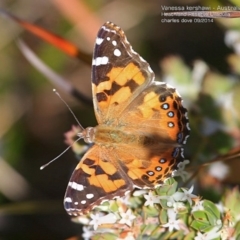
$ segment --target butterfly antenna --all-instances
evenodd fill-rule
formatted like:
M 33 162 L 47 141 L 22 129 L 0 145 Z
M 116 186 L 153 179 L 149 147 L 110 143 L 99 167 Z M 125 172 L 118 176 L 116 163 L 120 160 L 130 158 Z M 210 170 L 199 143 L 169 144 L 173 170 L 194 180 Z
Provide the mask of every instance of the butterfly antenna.
M 81 130 L 85 130 L 84 129 L 73 112 L 69 106 L 66 102 L 56 90 L 57 89 L 53 89 L 53 91 L 61 100 L 66 106 L 69 110 L 76 121 L 81 129 Z
M 41 170 L 42 170 L 50 164 L 56 160 L 71 148 L 73 144 L 74 144 L 82 138 L 83 137 L 80 137 L 76 140 L 69 146 L 60 154 L 56 157 L 47 163 L 41 166 L 40 169 Z
M 40 169 L 41 170 L 42 170 L 50 164 L 56 160 L 71 148 L 73 144 L 74 144 L 82 138 L 82 135 L 80 134 L 77 136 L 81 136 L 76 140 L 69 146 L 60 154 L 56 157 L 47 163 L 41 166 Z M 73 112 L 69 106 L 66 102 L 56 90 L 57 89 L 53 89 L 53 91 L 60 99 L 66 106 L 69 110 L 76 121 L 81 129 L 81 130 L 85 130 L 84 129 Z

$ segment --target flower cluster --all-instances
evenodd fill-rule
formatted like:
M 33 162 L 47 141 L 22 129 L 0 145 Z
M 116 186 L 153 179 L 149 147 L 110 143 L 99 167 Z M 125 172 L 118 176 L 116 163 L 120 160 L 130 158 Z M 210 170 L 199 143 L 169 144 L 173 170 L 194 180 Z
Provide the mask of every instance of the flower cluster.
M 174 178 L 169 178 L 163 185 L 153 190 L 139 189 L 123 198 L 120 198 L 106 202 L 96 208 L 88 215 L 77 218 L 74 220 L 83 224 L 83 237 L 85 240 L 98 238 L 114 240 L 127 239 L 131 240 L 138 239 L 193 239 L 197 240 L 212 239 L 237 239 L 240 229 L 233 231 L 233 227 L 240 226 L 240 220 L 234 222 L 231 217 L 229 210 L 218 207 L 213 203 L 207 200 L 202 200 L 193 193 L 193 186 L 188 189 L 184 188 L 178 188 L 177 183 Z

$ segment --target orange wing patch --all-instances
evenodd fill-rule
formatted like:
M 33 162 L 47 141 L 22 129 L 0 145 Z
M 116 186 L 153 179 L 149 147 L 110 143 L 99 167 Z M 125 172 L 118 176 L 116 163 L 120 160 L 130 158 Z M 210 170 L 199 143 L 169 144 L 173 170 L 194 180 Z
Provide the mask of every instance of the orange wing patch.
M 107 81 L 103 81 L 99 83 L 99 85 L 92 84 L 93 91 L 96 95 L 95 104 L 101 111 L 102 118 L 109 119 L 116 114 L 120 114 L 126 107 L 140 90 L 139 90 L 146 80 L 146 78 L 140 68 L 135 65 L 135 64 L 131 62 L 127 66 L 121 67 L 116 67 L 111 69 L 106 75 Z

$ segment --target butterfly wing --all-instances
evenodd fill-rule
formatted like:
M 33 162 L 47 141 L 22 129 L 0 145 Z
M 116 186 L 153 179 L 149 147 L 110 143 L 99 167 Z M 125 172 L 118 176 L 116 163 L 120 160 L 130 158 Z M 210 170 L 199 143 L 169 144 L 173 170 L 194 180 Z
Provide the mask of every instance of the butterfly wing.
M 147 150 L 142 147 L 133 147 L 125 145 L 126 146 L 119 146 L 119 148 L 115 150 L 117 157 L 117 159 L 121 159 L 121 163 L 122 167 L 127 175 L 130 179 L 134 186 L 141 188 L 152 188 L 157 186 L 163 183 L 167 178 L 171 176 L 172 172 L 177 169 L 178 163 L 183 161 L 183 148 L 179 147 L 160 146 L 159 148 L 150 148 Z
M 89 150 L 83 157 L 77 166 L 72 175 L 69 182 L 64 199 L 64 206 L 68 214 L 76 216 L 87 213 L 93 206 L 98 205 L 106 199 L 112 199 L 115 197 L 123 196 L 127 190 L 132 190 L 133 186 L 127 177 L 125 173 L 118 169 L 118 167 L 113 164 L 117 162 L 115 158 L 116 155 L 106 149 L 103 149 L 96 145 L 93 145 Z
M 92 86 L 95 114 L 99 124 L 104 123 L 110 123 L 114 125 L 114 116 L 120 116 L 126 107 L 132 101 L 137 97 L 140 92 L 144 90 L 154 79 L 154 74 L 148 63 L 144 60 L 135 52 L 134 52 L 123 31 L 117 26 L 112 23 L 106 22 L 99 31 L 97 37 L 94 51 L 92 69 Z
M 127 146 L 122 147 L 119 149 L 124 149 L 125 155 L 132 156 L 125 164 L 127 173 L 137 187 L 152 187 L 161 184 L 168 177 L 170 177 L 172 172 L 178 169 L 178 164 L 184 160 L 183 149 L 181 145 L 186 143 L 190 130 L 188 124 L 187 111 L 182 105 L 182 101 L 179 95 L 174 88 L 164 83 L 152 83 L 151 85 L 145 88 L 144 92 L 141 92 L 126 108 L 118 119 L 119 124 L 124 132 L 128 132 L 136 136 L 144 136 L 142 141 L 139 142 L 139 147 L 134 149 Z
M 118 119 L 119 125 L 123 125 L 123 123 L 127 123 L 126 127 L 129 128 L 133 127 L 138 130 L 138 132 L 147 135 L 151 134 L 158 138 L 162 144 L 166 143 L 167 144 L 178 145 L 185 144 L 190 132 L 189 124 L 187 116 L 187 111 L 182 104 L 182 100 L 180 96 L 174 88 L 165 83 L 155 82 L 149 86 L 142 92 L 129 104 L 125 110 Z

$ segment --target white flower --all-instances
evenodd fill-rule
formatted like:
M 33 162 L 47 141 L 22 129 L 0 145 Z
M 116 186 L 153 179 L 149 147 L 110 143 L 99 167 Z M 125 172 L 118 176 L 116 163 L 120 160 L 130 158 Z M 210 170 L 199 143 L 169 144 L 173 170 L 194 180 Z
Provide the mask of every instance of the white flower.
M 185 161 L 181 162 L 177 165 L 178 169 L 178 170 L 173 171 L 172 174 L 173 177 L 177 177 L 177 176 L 181 177 L 183 181 L 187 181 L 185 180 L 187 179 L 189 174 L 185 171 L 184 170 L 186 165 L 189 164 L 190 161 L 188 160 L 183 160 Z
M 180 228 L 180 220 L 177 220 L 176 217 L 177 216 L 176 212 L 172 209 L 168 209 L 168 223 L 161 225 L 164 227 L 169 228 L 169 230 L 171 233 L 174 229 L 179 230 Z
M 90 227 L 83 226 L 83 232 L 82 236 L 84 240 L 90 240 L 93 235 L 93 233 L 90 229 Z
M 184 193 L 182 192 L 175 192 L 172 196 L 172 197 L 174 200 L 175 201 L 182 201 L 182 200 L 184 197 Z
M 156 203 L 159 203 L 160 201 L 160 196 L 155 195 L 154 196 L 153 191 L 149 191 L 148 194 L 145 194 L 144 197 L 146 200 L 145 204 L 143 205 L 148 206 L 154 207 L 152 206 Z
M 129 201 L 131 196 L 130 192 L 128 192 L 124 194 L 126 195 L 117 199 L 119 201 L 123 204 L 129 206 L 127 205 L 131 205 L 131 202 Z
M 183 197 L 181 201 L 185 201 L 187 200 L 191 206 L 192 204 L 192 198 L 197 198 L 197 196 L 193 194 L 192 195 L 193 188 L 194 190 L 193 184 L 189 190 L 187 190 L 183 188 L 182 189 L 184 193 Z
M 132 220 L 133 220 L 137 217 L 132 213 L 131 209 L 129 209 L 125 212 L 120 212 L 121 219 L 120 219 L 119 223 L 121 224 L 125 224 L 131 227 L 132 225 Z
M 202 210 L 204 210 L 203 203 L 204 202 L 199 200 L 201 199 L 197 198 L 197 201 L 195 201 L 195 204 L 192 208 L 192 212 Z
M 140 189 L 136 190 L 133 192 L 133 196 L 138 197 L 148 192 L 148 190 L 144 189 L 142 189 L 138 190 Z
M 174 203 L 171 201 L 167 201 L 167 205 L 166 203 L 167 207 L 173 207 Z
M 186 206 L 181 202 L 177 202 L 173 204 L 173 208 L 175 212 L 180 212 L 186 210 Z
M 78 217 L 71 219 L 75 222 L 80 223 L 84 225 L 88 225 L 90 220 L 89 218 L 83 215 L 82 216 L 78 216 Z
M 213 228 L 211 231 L 210 231 L 203 234 L 200 232 L 198 232 L 196 238 L 195 236 L 194 240 L 208 240 L 218 238 L 220 236 L 220 232 L 216 232 L 218 231 L 218 227 Z
M 92 214 L 90 216 L 92 220 L 90 221 L 89 225 L 93 225 L 93 229 L 95 230 L 97 229 L 99 225 L 106 224 L 111 224 L 116 222 L 117 218 L 113 213 L 110 213 L 104 216 L 101 216 L 101 215 L 97 213 L 96 215 Z
M 159 199 L 162 199 L 167 200 L 167 203 L 166 203 L 168 207 L 172 207 L 175 203 L 175 199 L 171 196 L 159 196 Z
M 182 162 L 178 163 L 177 168 L 178 166 L 178 170 L 184 170 L 186 165 L 190 163 L 190 161 L 189 160 L 185 160 Z
M 161 226 L 168 228 L 169 228 L 169 232 L 172 232 L 174 229 L 179 230 L 180 229 L 179 224 L 179 220 L 174 220 L 170 219 L 169 222 Z

